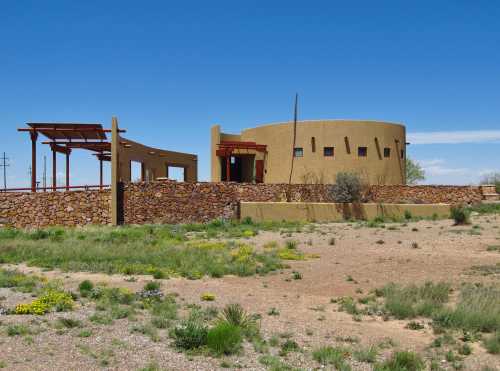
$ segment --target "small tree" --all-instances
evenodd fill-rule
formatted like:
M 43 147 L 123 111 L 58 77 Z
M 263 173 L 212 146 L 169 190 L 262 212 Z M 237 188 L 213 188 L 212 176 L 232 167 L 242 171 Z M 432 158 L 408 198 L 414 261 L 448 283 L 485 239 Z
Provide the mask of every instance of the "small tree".
M 332 197 L 335 202 L 344 203 L 355 202 L 360 200 L 361 196 L 362 184 L 360 178 L 357 174 L 353 173 L 340 172 L 336 174 L 336 184 L 332 186 L 331 191 Z
M 486 184 L 495 185 L 496 189 L 496 192 L 500 194 L 500 172 L 492 172 L 494 173 L 487 174 L 482 178 L 480 184 Z
M 425 180 L 425 172 L 421 166 L 416 162 L 407 157 L 406 160 L 406 183 L 410 185 L 414 185 L 421 181 Z

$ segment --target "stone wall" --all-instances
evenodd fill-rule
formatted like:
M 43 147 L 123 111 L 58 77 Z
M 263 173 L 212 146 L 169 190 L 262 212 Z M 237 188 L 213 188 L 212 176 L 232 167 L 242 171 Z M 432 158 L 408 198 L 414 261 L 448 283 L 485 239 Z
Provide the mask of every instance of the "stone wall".
M 163 181 L 148 183 L 135 183 L 126 185 L 124 189 L 124 224 L 163 223 L 176 223 L 203 222 L 219 218 L 233 218 L 238 216 L 238 206 L 240 201 L 287 201 L 331 202 L 326 187 L 322 185 L 301 185 L 263 184 L 225 183 L 178 183 L 174 181 Z
M 250 184 L 232 183 L 179 183 L 170 181 L 148 183 L 138 183 L 126 185 L 124 191 L 124 220 L 125 224 L 203 222 L 218 218 L 237 218 L 239 201 L 267 202 L 287 201 L 307 202 L 333 202 L 327 185 Z M 478 187 L 444 186 L 371 186 L 365 192 L 363 202 L 390 203 L 411 203 L 422 204 L 439 203 L 460 204 L 464 203 L 471 204 L 481 202 L 482 196 Z
M 101 191 L 95 190 L 90 191 L 51 192 L 31 193 L 0 193 L 0 225 L 5 225 L 23 228 L 36 228 L 56 225 L 67 226 L 71 226 L 93 224 L 110 224 L 110 190 L 105 190 Z
M 385 186 L 370 186 L 367 196 L 368 202 L 385 203 L 402 203 L 425 204 L 436 203 L 459 204 L 473 204 L 481 202 L 483 196 L 479 187 L 475 186 L 442 186 L 426 185 L 416 186 L 394 185 L 389 185 Z
M 295 201 L 300 202 L 333 202 L 327 185 L 248 184 L 232 183 L 186 183 L 171 181 L 159 181 L 148 183 L 135 183 L 125 185 L 123 189 L 123 221 L 127 224 L 204 222 L 218 218 L 237 218 L 240 201 L 263 202 Z M 17 227 L 32 228 L 56 225 L 71 226 L 93 224 L 110 224 L 110 191 L 84 191 L 33 193 L 0 193 L 0 225 L 11 225 Z M 440 203 L 457 204 L 466 203 L 471 204 L 481 202 L 482 196 L 479 187 L 457 186 L 371 186 L 365 190 L 363 201 L 381 203 L 408 203 L 419 204 Z

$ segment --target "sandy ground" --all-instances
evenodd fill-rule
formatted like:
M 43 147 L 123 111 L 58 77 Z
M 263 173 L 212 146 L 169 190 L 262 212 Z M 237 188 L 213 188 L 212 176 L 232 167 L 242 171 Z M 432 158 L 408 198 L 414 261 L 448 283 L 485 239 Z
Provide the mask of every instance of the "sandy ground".
M 318 254 L 319 258 L 290 262 L 290 268 L 261 277 L 226 277 L 219 279 L 188 280 L 179 278 L 161 280 L 164 293 L 178 293 L 178 303 L 221 306 L 230 303 L 240 303 L 248 312 L 262 314 L 262 332 L 266 338 L 278 334 L 287 334 L 301 346 L 303 352 L 291 353 L 283 360 L 288 364 L 306 369 L 317 369 L 320 365 L 312 360 L 311 351 L 321 345 L 343 345 L 357 347 L 377 344 L 391 338 L 397 346 L 382 351 L 380 358 L 386 356 L 396 349 L 411 349 L 426 355 L 430 344 L 435 337 L 427 323 L 424 330 L 416 331 L 404 328 L 409 321 L 385 320 L 379 317 L 364 316 L 358 322 L 349 314 L 338 311 L 338 306 L 330 300 L 342 296 L 362 297 L 372 290 L 390 282 L 411 283 L 446 281 L 456 287 L 465 282 L 498 283 L 500 276 L 496 274 L 482 275 L 470 269 L 475 266 L 500 264 L 500 252 L 486 250 L 489 245 L 500 245 L 500 216 L 475 216 L 473 221 L 479 228 L 453 226 L 451 221 L 423 221 L 404 224 L 387 224 L 385 228 L 369 228 L 355 223 L 315 224 L 313 230 L 289 235 L 271 232 L 263 232 L 246 241 L 260 247 L 271 241 L 282 243 L 291 239 L 298 241 L 299 249 L 307 253 Z M 41 332 L 30 337 L 29 341 L 21 337 L 8 337 L 0 330 L 0 360 L 7 369 L 32 370 L 56 369 L 61 370 L 93 369 L 138 370 L 153 361 L 166 370 L 213 370 L 221 368 L 221 361 L 225 360 L 237 368 L 255 370 L 266 369 L 258 361 L 259 356 L 250 345 L 245 346 L 243 354 L 222 359 L 203 356 L 189 357 L 167 345 L 170 341 L 165 329 L 161 333 L 162 341 L 153 343 L 146 335 L 130 333 L 131 323 L 126 319 L 116 321 L 112 326 L 94 325 L 86 319 L 94 311 L 91 304 L 70 313 L 50 314 L 42 317 L 20 316 L 0 316 L 3 325 L 19 322 L 29 322 Z M 52 278 L 62 278 L 66 287 L 74 290 L 83 279 L 139 290 L 151 276 L 136 276 L 137 282 L 126 282 L 124 276 L 82 273 L 44 272 L 37 268 L 20 265 L 18 269 Z M 487 354 L 479 343 L 473 343 L 473 354 L 464 359 L 464 369 L 479 370 L 486 365 L 500 369 L 500 357 Z M 50 323 L 58 316 L 79 317 L 94 334 L 88 338 L 80 338 L 75 335 L 82 329 L 56 330 Z M 29 299 L 24 295 L 4 289 L 0 293 L 0 305 L 8 306 Z M 208 304 L 200 300 L 200 294 L 210 291 L 216 295 L 216 301 Z M 352 362 L 354 370 L 371 370 L 371 365 Z M 300 280 L 291 280 L 291 271 L 298 271 L 304 277 Z M 267 314 L 270 308 L 276 308 L 280 314 L 274 317 Z M 349 342 L 355 337 L 360 342 L 354 345 Z M 443 361 L 442 368 L 451 369 L 450 365 Z M 335 246 L 329 243 L 335 237 Z

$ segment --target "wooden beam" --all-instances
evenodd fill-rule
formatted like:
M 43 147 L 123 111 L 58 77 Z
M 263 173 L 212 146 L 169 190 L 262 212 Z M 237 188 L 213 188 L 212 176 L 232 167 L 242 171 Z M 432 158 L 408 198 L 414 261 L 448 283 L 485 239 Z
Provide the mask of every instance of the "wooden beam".
M 38 137 L 38 133 L 34 132 L 31 132 L 30 135 L 32 143 L 32 162 L 31 183 L 31 188 L 32 192 L 36 192 L 37 185 L 36 182 L 36 142 Z

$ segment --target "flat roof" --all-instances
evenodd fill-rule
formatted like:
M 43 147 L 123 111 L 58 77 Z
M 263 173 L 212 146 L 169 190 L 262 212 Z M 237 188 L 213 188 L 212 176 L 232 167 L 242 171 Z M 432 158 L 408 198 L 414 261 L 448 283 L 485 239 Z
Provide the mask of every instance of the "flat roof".
M 104 129 L 101 124 L 71 123 L 26 123 L 31 128 L 19 129 L 19 131 L 30 131 L 39 133 L 54 141 L 57 140 L 81 140 L 85 141 L 90 140 L 106 140 L 107 138 L 106 134 L 109 130 Z

